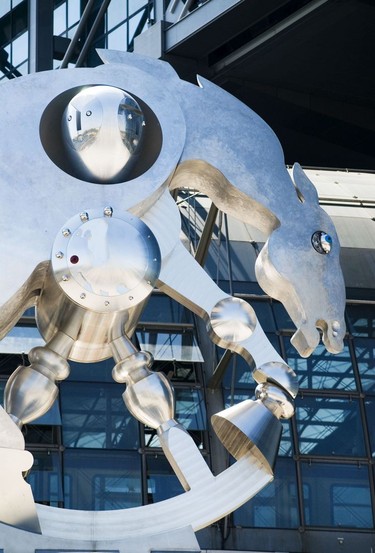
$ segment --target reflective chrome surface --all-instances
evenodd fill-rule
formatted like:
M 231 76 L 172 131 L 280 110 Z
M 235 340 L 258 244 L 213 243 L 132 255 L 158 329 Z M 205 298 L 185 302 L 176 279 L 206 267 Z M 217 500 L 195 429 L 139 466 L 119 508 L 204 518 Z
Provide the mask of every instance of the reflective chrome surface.
M 0 327 L 9 330 L 28 301 L 37 301 L 38 324 L 49 349 L 64 360 L 55 367 L 43 348 L 31 354 L 33 365 L 17 370 L 8 382 L 6 404 L 11 416 L 21 424 L 43 411 L 55 395 L 55 380 L 65 377 L 64 366 L 68 359 L 87 361 L 115 356 L 114 379 L 128 384 L 123 398 L 136 418 L 156 429 L 165 453 L 187 492 L 170 500 L 127 511 L 99 513 L 70 512 L 38 507 L 42 532 L 61 541 L 68 531 L 76 540 L 93 540 L 98 547 L 105 541 L 137 535 L 142 540 L 190 526 L 197 530 L 211 524 L 249 499 L 272 479 L 272 468 L 280 440 L 281 418 L 290 416 L 297 385 L 296 377 L 271 345 L 250 306 L 220 290 L 179 241 L 180 215 L 167 189 L 194 188 L 208 194 L 219 208 L 258 227 L 270 237 L 257 260 L 257 277 L 266 292 L 283 302 L 298 329 L 293 340 L 300 354 L 308 355 L 320 340 L 317 328 L 321 328 L 329 351 L 340 351 L 345 330 L 343 315 L 344 297 L 337 236 L 331 221 L 319 206 L 315 189 L 299 166 L 295 164 L 292 181 L 286 169 L 280 144 L 266 124 L 242 103 L 202 78 L 200 87 L 181 81 L 167 64 L 118 52 L 106 53 L 108 64 L 94 69 L 40 73 L 1 87 L 0 98 L 4 109 L 3 126 L 8 131 L 0 134 L 0 150 L 7 153 L 0 171 L 2 242 L 0 264 L 9 267 L 9 258 L 15 258 L 11 270 L 0 275 Z M 129 340 L 143 305 L 154 285 L 204 319 L 213 342 L 238 353 L 255 366 L 254 376 L 259 384 L 256 401 L 247 400 L 212 416 L 214 430 L 237 462 L 218 476 L 213 477 L 193 442 L 174 420 L 173 389 L 162 375 L 150 371 L 151 356 L 137 350 Z M 335 245 L 328 255 L 318 255 L 310 239 L 317 229 L 326 229 L 319 243 L 327 248 L 329 233 Z M 33 109 L 20 134 L 14 122 L 21 120 L 30 87 L 36 90 Z M 13 173 L 21 150 L 25 156 L 19 174 Z M 19 215 L 16 226 L 10 207 L 16 200 Z M 227 141 L 235 124 L 237 141 Z M 4 504 L 0 497 L 0 521 Z
M 36 509 L 30 485 L 25 482 L 23 474 L 30 469 L 33 464 L 34 459 L 31 453 L 25 450 L 25 444 L 23 436 L 20 430 L 6 413 L 0 405 L 0 437 L 1 441 L 0 458 L 1 462 L 0 481 L 1 496 L 0 505 L 0 520 L 7 525 L 15 527 L 27 532 L 41 533 L 41 531 Z
M 298 380 L 296 375 L 290 367 L 284 363 L 276 362 L 268 362 L 254 369 L 252 375 L 254 379 L 257 383 L 277 383 L 277 385 L 286 391 L 293 398 L 295 398 L 298 392 Z
M 229 297 L 218 302 L 213 309 L 211 313 L 210 320 L 212 328 L 216 335 L 228 342 L 240 342 L 250 337 L 255 329 L 257 323 L 257 319 L 253 308 L 242 299 Z
M 145 299 L 151 292 L 159 274 L 161 261 L 159 246 L 151 230 L 136 216 L 126 213 L 119 213 L 107 208 L 102 210 L 88 210 L 84 218 L 79 214 L 71 218 L 58 233 L 52 249 L 52 266 L 56 280 L 64 291 L 74 302 L 88 310 L 105 313 L 131 308 Z
M 69 374 L 70 370 L 68 362 L 58 354 L 46 347 L 36 347 L 31 350 L 29 354 L 30 366 L 19 366 L 12 374 L 9 378 L 6 385 L 4 395 L 4 407 L 7 412 L 19 426 L 29 423 L 47 412 L 54 402 L 58 394 L 58 389 L 56 385 L 56 381 L 65 379 Z
M 134 98 L 124 91 L 112 86 L 104 85 L 85 88 L 71 99 L 64 112 L 62 120 L 62 131 L 66 154 L 74 168 L 74 173 L 82 179 L 87 181 L 106 184 L 125 180 L 137 158 L 137 154 L 141 147 L 143 127 L 145 123 L 144 116 L 140 107 Z
M 211 420 L 213 428 L 223 444 L 235 459 L 240 459 L 250 452 L 262 462 L 273 468 L 278 451 L 282 429 L 281 424 L 277 418 L 265 407 L 261 401 L 246 400 L 212 416 Z
M 276 418 L 290 419 L 294 413 L 294 405 L 291 397 L 276 385 L 272 385 L 268 383 L 258 385 L 255 391 L 255 397 L 261 400 L 264 405 L 271 411 Z

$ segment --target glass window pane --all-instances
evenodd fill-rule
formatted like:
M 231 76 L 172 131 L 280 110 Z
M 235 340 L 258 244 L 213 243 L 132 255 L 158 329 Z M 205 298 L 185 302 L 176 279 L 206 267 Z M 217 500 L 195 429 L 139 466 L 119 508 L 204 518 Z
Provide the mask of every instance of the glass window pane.
M 2 0 L 2 1 L 0 4 L 0 17 L 1 17 L 7 13 L 10 9 L 10 0 Z
M 23 427 L 22 432 L 23 432 L 27 449 L 31 449 L 36 445 L 58 445 L 58 437 L 57 428 L 54 426 L 28 424 Z
M 300 388 L 319 389 L 331 389 L 356 390 L 356 384 L 348 344 L 345 343 L 343 351 L 335 355 L 328 353 L 323 344 L 319 344 L 312 355 L 308 358 L 301 358 L 295 349 L 291 344 L 289 338 L 284 337 L 284 341 L 286 352 L 288 365 L 296 372 L 299 382 Z
M 61 466 L 59 454 L 54 451 L 36 451 L 31 451 L 34 457 L 34 463 L 32 468 L 26 479 L 31 486 L 35 501 L 46 505 L 57 506 L 63 499 L 61 476 Z
M 273 302 L 273 308 L 274 312 L 278 329 L 284 331 L 292 331 L 294 332 L 296 328 L 294 324 L 289 315 L 282 304 L 278 302 Z
M 347 306 L 346 311 L 350 333 L 354 336 L 358 336 L 369 337 L 375 338 L 375 309 L 374 305 L 369 305 L 359 304 L 357 305 L 353 304 Z
M 96 451 L 80 450 L 66 450 L 64 454 L 64 508 L 91 510 L 111 510 L 138 506 L 142 504 L 141 478 L 141 456 L 135 452 Z
M 60 35 L 64 33 L 65 33 L 67 27 L 66 16 L 66 4 L 64 1 L 64 3 L 54 10 L 54 17 L 53 15 L 54 23 L 54 35 Z
M 40 346 L 44 346 L 45 342 L 41 336 L 36 326 L 15 326 L 10 331 L 0 342 L 0 349 L 1 353 L 28 353 L 33 347 Z
M 155 360 L 173 360 L 191 362 L 203 362 L 203 358 L 194 336 L 190 333 L 167 333 L 159 332 L 137 331 L 137 335 L 141 349 L 150 352 L 153 356 Z
M 174 382 L 178 382 L 195 383 L 198 381 L 199 367 L 194 363 L 185 363 L 178 361 L 155 361 L 151 369 L 158 372 L 163 372 L 166 376 Z
M 279 419 L 282 424 L 282 432 L 279 449 L 278 453 L 279 457 L 293 457 L 293 450 L 292 433 L 291 424 L 290 420 Z
M 12 41 L 12 65 L 17 66 L 23 62 L 28 58 L 28 32 L 25 32 L 21 35 Z
M 255 390 L 256 384 L 252 376 L 252 372 L 254 367 L 249 365 L 242 356 L 237 354 L 233 354 L 228 366 L 225 372 L 223 379 L 223 386 L 229 390 L 233 384 L 235 388 L 240 388 L 244 389 Z M 249 395 L 253 395 L 252 393 Z
M 71 381 L 107 382 L 113 384 L 112 370 L 116 363 L 112 358 L 96 363 L 80 363 L 69 361 L 69 363 L 71 370 L 68 380 Z
M 354 341 L 354 345 L 356 358 L 361 380 L 362 389 L 367 392 L 371 393 L 375 393 L 375 340 L 360 338 L 356 338 Z
M 107 35 L 107 48 L 115 50 L 126 51 L 127 49 L 127 33 L 126 24 L 119 27 Z
M 272 310 L 270 302 L 262 301 L 250 300 L 252 301 L 247 302 L 253 307 L 255 311 L 261 326 L 265 332 L 275 332 L 276 328 Z
M 192 321 L 191 313 L 183 306 L 171 298 L 167 296 L 159 294 L 152 294 L 150 297 L 144 309 L 140 318 L 141 323 L 151 322 L 174 323 L 191 323 Z
M 79 21 L 81 16 L 80 11 L 80 2 L 76 0 L 68 0 L 68 26 L 71 27 L 71 26 Z
M 27 364 L 27 360 L 25 356 L 19 354 L 15 355 L 11 354 L 0 354 L 0 373 L 1 377 L 5 379 L 7 377 L 20 365 Z M 0 351 L 1 349 L 1 341 L 0 343 Z M 5 387 L 5 382 L 4 385 Z
M 63 442 L 65 447 L 72 448 L 123 449 L 137 449 L 139 445 L 139 438 L 138 423 L 128 411 L 124 404 L 121 395 L 123 390 L 122 386 L 103 384 L 76 383 L 62 382 L 61 387 L 61 405 L 63 429 Z
M 358 401 L 353 399 L 306 397 L 296 399 L 296 418 L 300 453 L 307 455 L 319 455 L 365 456 L 365 451 L 361 418 Z
M 206 411 L 203 393 L 201 390 L 193 389 L 181 389 L 175 388 L 176 406 L 176 420 L 188 430 L 203 430 L 207 428 Z
M 127 16 L 127 3 L 123 0 L 111 0 L 107 9 L 107 26 L 108 32 L 122 21 L 124 21 Z
M 230 246 L 231 268 L 231 275 L 234 282 L 241 282 L 256 281 L 254 267 L 257 255 L 253 246 L 250 242 L 230 240 Z M 228 281 L 230 277 L 228 266 L 227 242 L 214 239 L 211 242 L 205 264 L 205 269 L 215 281 Z
M 143 7 L 146 8 L 147 6 L 147 1 L 145 0 L 129 0 L 129 15 L 133 14 L 134 12 Z
M 360 528 L 369 528 L 373 526 L 369 481 L 367 468 L 362 466 L 316 463 L 306 463 L 301 464 L 302 472 L 305 516 L 307 525 L 314 526 Z
M 299 526 L 296 475 L 294 462 L 286 459 L 278 459 L 275 468 L 275 479 L 248 502 L 233 513 L 234 525 L 245 527 L 282 528 L 295 528 Z
M 252 399 L 254 397 L 254 393 L 249 389 L 235 388 L 233 395 L 229 389 L 223 389 L 224 403 L 226 409 L 233 405 L 241 402 L 248 399 Z
M 169 463 L 164 456 L 160 455 L 154 456 L 146 456 L 147 470 L 147 503 L 155 503 L 170 498 L 185 492 L 184 491 L 178 479 L 175 475 Z

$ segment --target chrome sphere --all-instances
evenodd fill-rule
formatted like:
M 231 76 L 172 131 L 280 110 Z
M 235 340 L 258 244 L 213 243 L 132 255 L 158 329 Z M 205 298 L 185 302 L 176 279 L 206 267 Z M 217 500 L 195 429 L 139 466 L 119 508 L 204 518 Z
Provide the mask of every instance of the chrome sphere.
M 85 88 L 72 98 L 64 112 L 62 122 L 62 133 L 67 155 L 75 170 L 75 174 L 83 180 L 98 183 L 122 182 L 130 172 L 140 152 L 144 122 L 144 118 L 141 108 L 134 98 L 124 91 L 116 87 L 99 85 Z

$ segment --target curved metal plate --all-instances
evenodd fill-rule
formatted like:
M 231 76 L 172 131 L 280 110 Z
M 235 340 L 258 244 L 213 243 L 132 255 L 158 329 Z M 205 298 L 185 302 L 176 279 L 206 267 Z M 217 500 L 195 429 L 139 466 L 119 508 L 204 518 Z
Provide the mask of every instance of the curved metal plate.
M 0 134 L 0 150 L 2 154 L 2 163 L 0 175 L 0 191 L 2 200 L 0 206 L 0 228 L 2 239 L 0 251 L 0 266 L 8 268 L 0 273 L 0 307 L 23 285 L 38 263 L 50 258 L 52 244 L 58 229 L 75 213 L 91 208 L 102 208 L 109 204 L 117 211 L 133 210 L 139 217 L 152 205 L 162 192 L 181 155 L 185 141 L 185 124 L 182 112 L 172 93 L 155 77 L 132 66 L 116 65 L 105 65 L 95 68 L 45 72 L 30 75 L 1 85 L 0 102 L 2 106 L 2 128 L 8 131 Z M 54 164 L 43 148 L 40 132 L 40 122 L 47 106 L 59 96 L 63 103 L 65 91 L 96 84 L 105 84 L 123 89 L 143 101 L 156 116 L 162 135 L 161 151 L 154 164 L 143 174 L 127 182 L 109 185 L 88 183 L 73 177 Z M 17 206 L 17 222 L 15 225 L 15 206 Z M 52 136 L 54 129 L 48 129 Z

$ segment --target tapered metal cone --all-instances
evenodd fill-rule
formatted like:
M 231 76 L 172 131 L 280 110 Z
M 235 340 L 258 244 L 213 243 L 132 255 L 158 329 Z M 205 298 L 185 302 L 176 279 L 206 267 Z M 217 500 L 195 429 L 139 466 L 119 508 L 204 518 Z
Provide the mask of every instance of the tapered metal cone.
M 279 447 L 282 429 L 281 423 L 263 404 L 260 400 L 246 400 L 242 402 L 213 415 L 211 419 L 212 425 L 217 435 L 224 446 L 237 461 L 246 454 L 250 452 L 262 463 L 268 464 L 272 470 L 273 468 Z

